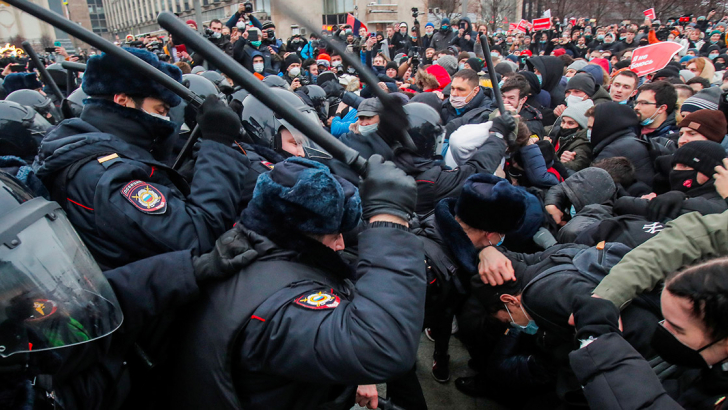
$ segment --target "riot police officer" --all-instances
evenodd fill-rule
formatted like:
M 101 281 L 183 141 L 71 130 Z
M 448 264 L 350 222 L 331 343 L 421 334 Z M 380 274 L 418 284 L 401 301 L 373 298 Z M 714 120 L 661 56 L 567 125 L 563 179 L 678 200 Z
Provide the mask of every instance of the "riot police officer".
M 197 120 L 201 130 L 201 141 L 196 161 L 193 179 L 189 183 L 167 165 L 177 133 L 177 126 L 167 116 L 170 108 L 180 103 L 180 98 L 159 84 L 124 66 L 124 62 L 107 53 L 89 58 L 81 88 L 89 95 L 80 118 L 64 121 L 46 137 L 35 165 L 38 175 L 50 190 L 52 198 L 59 201 L 99 264 L 106 268 L 117 267 L 149 256 L 176 250 L 191 249 L 198 253 L 209 250 L 217 237 L 230 227 L 238 214 L 249 162 L 243 154 L 230 148 L 239 135 L 240 121 L 233 111 L 214 96 L 207 98 L 199 111 Z M 126 49 L 131 53 L 147 62 L 177 81 L 181 81 L 181 71 L 175 66 L 160 62 L 155 55 L 145 50 Z
M 344 386 L 384 381 L 407 371 L 414 366 L 423 317 L 425 286 L 422 244 L 409 232 L 407 221 L 415 207 L 416 183 L 390 162 L 384 162 L 381 156 L 373 156 L 369 161 L 361 187 L 361 198 L 353 185 L 335 176 L 322 164 L 304 158 L 290 158 L 260 176 L 252 199 L 234 229 L 262 256 L 233 277 L 203 289 L 199 303 L 186 316 L 176 343 L 176 351 L 167 394 L 175 408 L 256 409 L 298 409 L 319 408 L 341 394 Z M 358 237 L 359 259 L 354 272 L 336 253 L 344 248 L 342 233 L 357 227 L 363 217 L 370 224 Z M 340 402 L 338 408 L 349 409 L 353 403 L 353 389 L 350 402 Z

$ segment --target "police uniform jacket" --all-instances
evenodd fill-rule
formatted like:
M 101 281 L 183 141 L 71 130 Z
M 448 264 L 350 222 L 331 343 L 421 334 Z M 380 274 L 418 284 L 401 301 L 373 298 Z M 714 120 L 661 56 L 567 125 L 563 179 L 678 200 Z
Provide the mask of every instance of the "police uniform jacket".
M 241 229 L 260 256 L 256 261 L 231 278 L 202 289 L 199 301 L 184 320 L 178 339 L 175 367 L 171 372 L 169 397 L 176 409 L 303 409 L 316 408 L 338 395 L 342 386 L 383 382 L 411 369 L 414 363 L 423 321 L 425 292 L 425 267 L 422 246 L 413 234 L 401 229 L 386 227 L 368 228 L 359 234 L 359 256 L 355 271 L 356 286 L 349 281 L 348 266 L 331 250 L 311 238 L 297 251 L 281 248 L 267 238 L 246 229 L 241 221 L 234 229 Z M 349 409 L 353 402 L 346 402 L 344 408 Z
M 99 101 L 85 106 L 80 118 L 66 120 L 46 136 L 35 164 L 38 175 L 51 192 L 53 199 L 61 203 L 70 220 L 98 263 L 105 269 L 118 267 L 143 258 L 171 251 L 187 249 L 200 253 L 211 249 L 216 239 L 232 226 L 238 214 L 249 162 L 243 154 L 216 142 L 205 140 L 201 141 L 192 180 L 189 184 L 176 172 L 156 159 L 150 151 L 167 142 L 153 132 L 155 124 L 146 122 L 148 116 L 140 111 L 124 108 L 107 101 Z

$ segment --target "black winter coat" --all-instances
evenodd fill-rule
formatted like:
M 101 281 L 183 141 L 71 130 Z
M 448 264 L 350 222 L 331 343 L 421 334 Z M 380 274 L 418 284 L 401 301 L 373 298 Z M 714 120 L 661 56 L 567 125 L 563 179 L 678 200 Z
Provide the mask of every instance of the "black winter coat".
M 197 156 L 193 179 L 189 184 L 175 171 L 156 159 L 150 151 L 162 151 L 176 135 L 165 138 L 155 134 L 153 127 L 146 117 L 161 121 L 138 110 L 125 108 L 104 100 L 86 104 L 80 118 L 66 120 L 47 135 L 36 162 L 37 174 L 49 189 L 53 198 L 62 205 L 74 227 L 98 263 L 106 270 L 148 257 L 172 251 L 187 249 L 199 254 L 210 250 L 218 237 L 232 226 L 239 213 L 249 161 L 241 152 L 212 141 L 202 140 Z M 65 191 L 53 185 L 66 182 Z M 118 158 L 106 157 L 117 153 Z
M 635 133 L 630 129 L 625 129 L 608 136 L 593 146 L 593 161 L 595 162 L 605 158 L 620 157 L 625 157 L 629 159 L 636 168 L 635 177 L 637 180 L 651 187 L 654 179 L 654 170 L 649 152 L 646 144 L 640 141 Z
M 714 180 L 711 179 L 703 185 L 697 188 L 692 189 L 687 192 L 688 198 L 683 201 L 682 209 L 680 211 L 680 215 L 692 212 L 698 212 L 703 215 L 721 213 L 728 209 L 728 205 L 724 199 L 715 191 Z M 617 215 L 624 215 L 628 214 L 646 217 L 649 200 L 637 197 L 625 196 L 616 200 L 614 210 Z
M 423 319 L 425 292 L 425 267 L 422 246 L 413 234 L 400 229 L 384 227 L 370 228 L 359 234 L 359 256 L 355 274 L 358 278 L 354 287 L 348 279 L 354 274 L 334 251 L 307 237 L 294 238 L 283 226 L 275 240 L 294 250 L 279 247 L 269 239 L 246 229 L 240 223 L 235 226 L 243 232 L 261 257 L 232 278 L 214 284 L 201 291 L 200 302 L 193 307 L 182 323 L 175 369 L 170 374 L 170 390 L 168 396 L 174 408 L 183 409 L 303 409 L 316 408 L 340 394 L 342 385 L 379 383 L 410 370 L 415 360 Z

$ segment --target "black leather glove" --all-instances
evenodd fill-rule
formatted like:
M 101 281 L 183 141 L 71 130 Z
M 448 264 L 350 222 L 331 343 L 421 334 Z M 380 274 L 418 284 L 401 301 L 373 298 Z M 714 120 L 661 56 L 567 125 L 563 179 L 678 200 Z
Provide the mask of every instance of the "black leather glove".
M 405 146 L 405 138 L 409 139 L 409 135 L 405 135 L 409 125 L 406 113 L 401 100 L 393 96 L 386 95 L 387 101 L 382 101 L 383 109 L 379 115 L 380 121 L 378 128 L 378 132 L 381 137 L 390 147 Z M 411 150 L 417 147 L 411 146 Z
M 242 126 L 240 117 L 229 107 L 216 96 L 212 95 L 207 97 L 198 111 L 197 116 L 197 120 L 203 139 L 219 142 L 227 146 L 232 145 L 239 136 L 241 127 Z
M 505 112 L 505 113 L 497 117 L 493 120 L 493 124 L 490 130 L 492 132 L 497 132 L 503 135 L 504 137 L 511 133 L 515 131 L 517 125 L 514 117 L 509 112 Z
M 407 221 L 414 212 L 417 200 L 417 186 L 415 180 L 390 161 L 385 161 L 381 155 L 376 154 L 371 156 L 367 164 L 364 178 L 359 187 L 363 210 L 363 216 L 366 221 L 376 215 L 387 214 L 399 217 Z
M 613 303 L 605 299 L 596 298 L 585 295 L 581 295 L 576 297 L 572 303 L 572 309 L 574 317 L 575 326 L 577 330 L 577 339 L 582 340 L 587 340 L 590 336 L 595 338 L 608 333 L 615 332 L 619 332 L 619 311 Z
M 505 112 L 504 114 L 495 118 L 491 127 L 490 132 L 497 132 L 501 134 L 510 152 L 514 152 L 517 148 L 516 139 L 516 132 L 517 124 L 515 119 L 510 112 Z
M 193 264 L 194 274 L 198 283 L 209 279 L 224 279 L 237 273 L 243 268 L 247 266 L 257 258 L 258 254 L 252 247 L 244 234 L 238 227 L 234 228 L 224 233 L 216 242 L 213 250 L 198 257 L 193 257 Z
M 651 221 L 660 222 L 664 221 L 666 219 L 675 219 L 679 214 L 687 197 L 685 193 L 678 191 L 669 191 L 669 192 L 659 195 L 649 201 L 647 208 L 647 219 Z
M 340 98 L 344 95 L 345 90 L 342 85 L 338 83 L 338 81 L 331 80 L 323 84 L 322 87 L 326 93 L 326 97 L 335 97 Z

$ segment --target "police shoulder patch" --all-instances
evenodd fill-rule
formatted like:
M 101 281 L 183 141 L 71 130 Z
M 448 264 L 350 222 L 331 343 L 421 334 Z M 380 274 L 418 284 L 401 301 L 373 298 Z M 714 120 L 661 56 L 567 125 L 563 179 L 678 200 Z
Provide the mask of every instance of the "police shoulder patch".
M 260 161 L 262 165 L 271 170 L 274 168 L 274 164 L 270 163 L 272 162 L 264 161 Z
M 150 184 L 140 180 L 135 180 L 130 182 L 122 188 L 121 193 L 135 208 L 144 213 L 151 214 L 164 214 L 167 208 L 167 202 L 165 197 L 160 190 Z
M 314 292 L 308 292 L 300 296 L 295 299 L 295 304 L 303 308 L 316 310 L 335 309 L 340 303 L 340 298 L 332 292 L 322 291 L 316 291 Z

